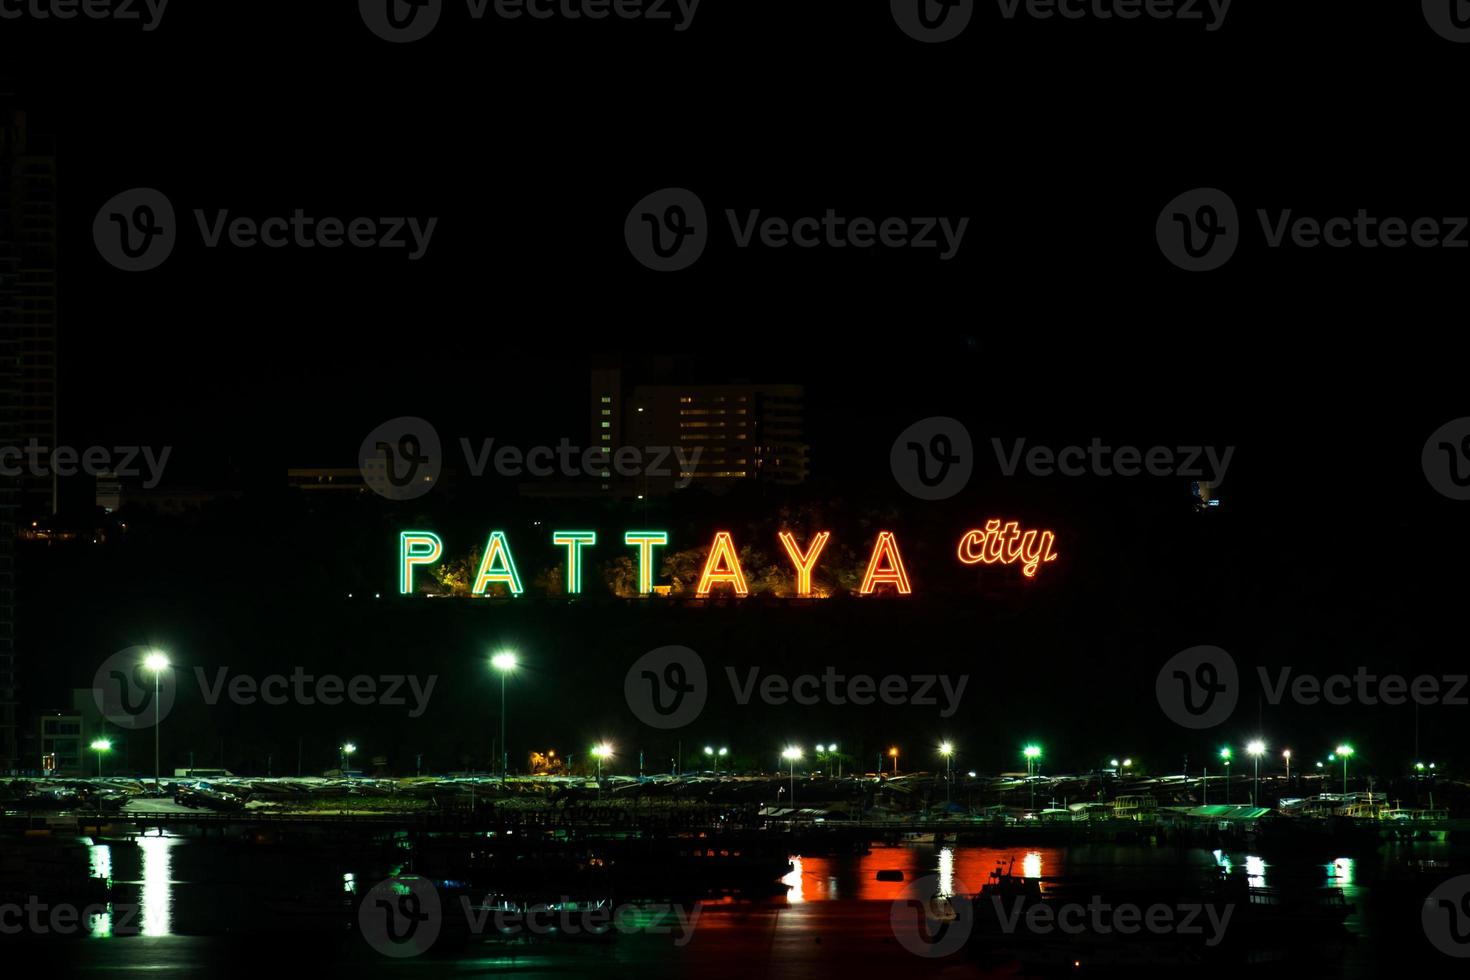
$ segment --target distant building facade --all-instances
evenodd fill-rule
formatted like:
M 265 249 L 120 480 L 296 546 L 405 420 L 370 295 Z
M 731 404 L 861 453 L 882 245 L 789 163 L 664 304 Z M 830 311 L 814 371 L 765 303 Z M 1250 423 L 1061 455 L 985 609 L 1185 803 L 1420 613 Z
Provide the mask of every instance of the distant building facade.
M 57 201 L 55 148 L 31 132 L 26 114 L 0 100 L 0 449 L 25 446 L 33 442 L 53 449 L 57 444 Z M 20 765 L 15 636 L 15 546 L 18 527 L 24 522 L 53 514 L 58 510 L 55 474 L 23 473 L 0 477 L 0 772 L 15 770 Z
M 610 468 L 599 475 L 597 493 L 616 496 L 665 495 L 687 485 L 719 490 L 743 483 L 764 483 L 788 486 L 805 482 L 809 475 L 810 449 L 805 436 L 805 394 L 803 386 L 788 384 L 627 384 L 620 369 L 593 370 L 590 389 L 591 445 L 613 452 L 626 445 L 641 450 L 643 460 L 653 461 L 659 451 L 668 450 L 661 463 L 666 472 L 628 476 Z

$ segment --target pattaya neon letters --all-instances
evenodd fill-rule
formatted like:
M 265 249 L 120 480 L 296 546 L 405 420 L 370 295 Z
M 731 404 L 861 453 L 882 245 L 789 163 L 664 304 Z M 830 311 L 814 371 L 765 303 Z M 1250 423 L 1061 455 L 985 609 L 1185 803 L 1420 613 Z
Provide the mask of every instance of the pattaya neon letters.
M 639 548 L 637 564 L 638 576 L 638 591 L 640 595 L 647 595 L 653 592 L 653 548 L 668 545 L 668 534 L 664 531 L 626 531 L 624 537 L 625 544 Z
M 583 548 L 595 545 L 597 538 L 595 531 L 556 531 L 553 535 L 553 544 L 567 548 L 567 594 L 572 595 L 582 594 L 582 567 L 581 552 Z
M 730 532 L 718 532 L 710 549 L 697 589 L 697 596 L 708 596 L 714 584 L 727 583 L 733 586 L 735 594 L 742 596 L 748 595 L 749 591 Z
M 789 532 L 784 531 L 779 533 L 779 538 L 786 552 L 796 569 L 797 582 L 796 593 L 800 597 L 810 596 L 812 572 L 820 555 L 830 536 L 829 532 L 820 532 L 813 537 L 805 553 L 800 550 L 793 535 Z
M 487 544 L 472 591 L 473 595 L 486 595 L 490 584 L 505 584 L 513 595 L 521 595 L 524 591 L 503 531 L 492 531 Z
M 904 567 L 895 536 L 891 532 L 883 531 L 878 535 L 859 593 L 865 595 L 871 595 L 879 584 L 888 583 L 895 586 L 899 594 L 906 595 L 911 594 L 912 589 Z
M 1018 522 L 989 519 L 981 530 L 966 530 L 959 540 L 956 553 L 962 565 L 1016 565 L 1026 579 L 1033 579 L 1044 564 L 1057 560 L 1055 533 L 1049 530 L 1023 530 Z M 702 598 L 725 594 L 743 597 L 752 594 L 732 532 L 718 531 L 710 543 L 694 594 Z M 883 592 L 909 596 L 914 591 L 895 532 L 879 531 L 869 553 L 857 595 L 867 596 Z M 491 531 L 470 592 L 477 597 L 490 595 L 492 586 L 501 585 L 513 598 L 525 592 L 505 531 Z M 803 547 L 792 532 L 782 530 L 777 537 L 792 567 L 795 589 L 788 594 L 778 585 L 775 593 L 803 598 L 814 596 L 813 578 L 832 536 L 828 531 L 814 532 Z M 444 558 L 444 544 L 434 532 L 414 530 L 400 533 L 398 572 L 400 594 L 415 593 L 415 570 L 434 565 Z M 599 541 L 596 530 L 557 530 L 551 533 L 551 546 L 565 550 L 565 595 L 582 595 L 586 566 Z M 639 596 L 654 594 L 659 550 L 671 544 L 667 530 L 629 530 L 623 534 L 623 545 L 635 549 L 633 563 Z M 762 592 L 772 589 L 762 578 Z
M 400 536 L 400 568 L 399 577 L 400 593 L 409 594 L 413 592 L 413 569 L 420 565 L 432 565 L 439 561 L 443 553 L 443 545 L 441 540 L 435 533 L 422 531 L 403 531 Z
M 1034 577 L 1042 563 L 1056 560 L 1058 556 L 1053 549 L 1055 535 L 1052 531 L 1020 530 L 1018 522 L 1008 521 L 1002 527 L 1001 520 L 993 519 L 986 522 L 983 530 L 969 530 L 960 540 L 957 555 L 961 562 L 967 564 L 1020 564 L 1022 573 L 1028 578 Z

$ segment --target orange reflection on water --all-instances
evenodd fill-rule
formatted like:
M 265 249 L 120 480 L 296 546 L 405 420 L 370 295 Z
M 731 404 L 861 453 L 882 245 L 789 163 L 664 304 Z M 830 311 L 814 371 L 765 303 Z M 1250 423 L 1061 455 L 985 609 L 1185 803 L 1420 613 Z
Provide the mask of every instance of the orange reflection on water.
M 901 847 L 874 847 L 870 853 L 854 859 L 846 855 L 834 857 L 816 855 L 791 858 L 795 869 L 782 881 L 789 886 L 788 901 L 792 903 L 855 899 L 891 901 L 904 896 L 912 880 L 931 874 L 939 877 L 941 893 L 976 895 L 996 868 L 1031 877 L 1058 873 L 1062 866 L 1062 851 L 1058 848 L 964 848 Z M 903 881 L 879 881 L 876 876 L 880 870 L 902 870 Z

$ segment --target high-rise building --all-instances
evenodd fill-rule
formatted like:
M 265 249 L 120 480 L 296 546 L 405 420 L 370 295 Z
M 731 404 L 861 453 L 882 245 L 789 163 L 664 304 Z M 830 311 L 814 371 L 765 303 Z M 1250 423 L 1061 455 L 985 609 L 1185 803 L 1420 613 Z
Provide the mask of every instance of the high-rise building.
M 53 451 L 57 444 L 57 177 L 54 147 L 31 132 L 27 116 L 0 97 L 0 449 L 37 444 Z M 58 505 L 54 470 L 48 466 L 44 473 L 0 473 L 0 772 L 18 768 L 17 689 L 15 665 L 15 546 L 18 521 L 56 513 Z
M 633 444 L 640 447 L 678 447 L 689 468 L 682 470 L 675 456 L 670 466 L 677 471 L 670 479 L 650 480 L 648 493 L 666 492 L 676 481 L 715 486 L 748 481 L 786 485 L 802 484 L 808 477 L 809 449 L 804 436 L 804 388 L 788 384 L 725 384 L 717 385 L 647 385 L 634 388 L 628 400 L 626 429 Z

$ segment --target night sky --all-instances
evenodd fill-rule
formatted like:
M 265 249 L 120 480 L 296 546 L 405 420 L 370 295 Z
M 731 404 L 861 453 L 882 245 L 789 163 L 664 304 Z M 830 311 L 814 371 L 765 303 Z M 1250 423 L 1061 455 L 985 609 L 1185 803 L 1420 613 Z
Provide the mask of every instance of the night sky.
M 179 708 L 205 759 L 224 738 L 228 763 L 294 755 L 295 731 L 315 743 L 318 769 L 345 736 L 403 766 L 418 751 L 442 767 L 489 752 L 494 684 L 480 664 L 487 648 L 514 642 L 531 666 L 515 690 L 514 731 L 525 747 L 613 740 L 661 762 L 674 737 L 642 731 L 619 696 L 626 664 L 655 645 L 685 643 L 713 664 L 971 675 L 964 711 L 949 723 L 917 709 L 738 708 L 724 692 L 683 746 L 724 738 L 763 761 L 788 739 L 923 748 L 949 734 L 975 768 L 1014 767 L 1024 739 L 1044 740 L 1057 767 L 1084 768 L 1125 752 L 1167 771 L 1257 733 L 1253 678 L 1232 723 L 1210 736 L 1181 733 L 1153 703 L 1153 677 L 1168 655 L 1201 642 L 1223 645 L 1244 665 L 1289 663 L 1310 671 L 1463 672 L 1460 569 L 1470 512 L 1431 489 L 1419 464 L 1425 438 L 1464 409 L 1461 251 L 1267 250 L 1257 232 L 1224 270 L 1190 276 L 1164 262 L 1152 235 L 1159 208 L 1188 187 L 1226 187 L 1250 222 L 1256 208 L 1446 216 L 1466 211 L 1457 131 L 1428 98 L 1458 85 L 1464 68 L 1410 6 L 1390 16 L 1373 4 L 1241 6 L 1226 29 L 984 22 L 951 46 L 918 46 L 846 2 L 752 5 L 707 0 L 689 32 L 645 24 L 456 24 L 415 45 L 388 46 L 365 31 L 352 5 L 179 4 L 154 33 L 116 24 L 3 22 L 0 85 L 57 144 L 61 179 L 61 442 L 174 446 L 169 482 L 246 491 L 243 502 L 186 527 L 148 521 L 105 551 L 28 551 L 21 624 L 28 696 L 58 700 L 111 651 L 143 641 L 166 645 L 181 663 L 284 669 L 439 672 L 442 695 L 424 721 L 382 714 Z M 350 465 L 363 434 L 394 415 L 428 417 L 447 439 L 586 440 L 587 369 L 650 354 L 677 356 L 689 379 L 805 384 L 813 480 L 785 496 L 690 497 L 665 517 L 706 537 L 727 524 L 773 548 L 781 504 L 829 502 L 856 536 L 861 513 L 881 513 L 901 531 L 919 595 L 857 608 L 632 608 L 597 597 L 581 605 L 366 602 L 364 592 L 391 592 L 397 529 L 427 519 L 469 539 L 535 514 L 494 485 L 399 506 L 375 499 L 326 512 L 306 510 L 282 488 L 286 466 Z M 725 233 L 692 270 L 659 275 L 637 265 L 622 242 L 623 217 L 641 196 L 668 185 L 694 188 L 720 223 L 725 207 L 784 215 L 969 216 L 965 247 L 948 263 L 929 253 L 736 250 Z M 90 241 L 93 216 L 110 196 L 137 185 L 162 189 L 188 224 L 194 207 L 245 215 L 436 216 L 440 224 L 422 261 L 395 252 L 203 249 L 193 228 L 160 270 L 127 275 L 105 264 Z M 1115 444 L 1236 446 L 1218 513 L 1194 513 L 1187 480 L 1002 479 L 988 447 L 991 436 L 1064 446 L 1096 437 Z M 1265 709 L 1260 731 L 1310 758 L 1353 738 L 1364 763 L 1388 775 L 1412 761 L 1411 708 Z M 951 551 L 957 534 L 1004 509 L 1059 529 L 1060 565 L 1024 590 L 972 592 Z M 908 498 L 888 473 L 888 447 L 905 425 L 935 414 L 962 419 L 982 452 L 970 487 L 943 505 Z M 1464 764 L 1462 707 L 1421 712 L 1421 745 Z M 642 519 L 614 508 L 594 515 L 609 539 Z M 1383 49 L 1364 65 L 1364 18 Z M 68 487 L 69 509 L 91 493 Z

